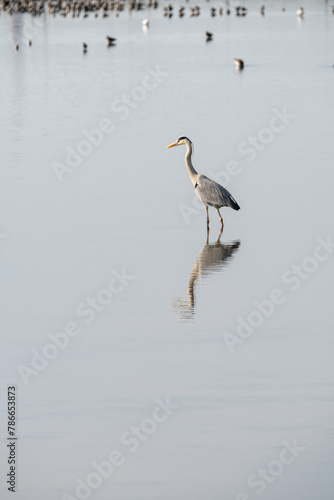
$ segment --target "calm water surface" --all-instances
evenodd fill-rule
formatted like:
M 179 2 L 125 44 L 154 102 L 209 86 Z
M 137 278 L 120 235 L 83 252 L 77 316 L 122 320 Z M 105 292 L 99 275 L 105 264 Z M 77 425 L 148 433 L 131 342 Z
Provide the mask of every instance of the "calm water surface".
M 210 16 L 211 3 L 201 3 L 201 16 L 165 19 L 161 11 L 122 12 L 119 17 L 78 19 L 44 16 L 36 27 L 29 16 L 0 14 L 1 199 L 1 360 L 2 400 L 1 497 L 7 499 L 6 394 L 8 384 L 17 386 L 17 500 L 81 498 L 141 500 L 229 499 L 308 500 L 333 498 L 333 268 L 333 64 L 334 20 L 329 3 L 312 1 L 304 3 L 305 19 L 296 19 L 297 3 L 291 1 L 281 13 L 282 2 L 266 2 L 266 16 L 259 15 L 260 4 L 250 1 L 246 18 Z M 195 145 L 194 166 L 200 171 L 226 185 L 241 206 L 239 213 L 223 208 L 225 228 L 220 241 L 218 215 L 211 210 L 211 231 L 207 241 L 205 212 L 197 201 L 184 164 L 184 148 L 164 149 L 180 135 L 188 135 Z M 235 71 L 233 57 L 245 59 L 245 71 Z M 107 49 L 104 39 L 107 34 L 117 38 L 117 46 Z M 205 44 L 206 30 L 214 32 L 214 41 Z M 145 32 L 141 23 L 145 16 L 152 22 Z M 28 47 L 23 37 L 30 32 L 33 46 Z M 81 53 L 84 40 L 89 52 Z

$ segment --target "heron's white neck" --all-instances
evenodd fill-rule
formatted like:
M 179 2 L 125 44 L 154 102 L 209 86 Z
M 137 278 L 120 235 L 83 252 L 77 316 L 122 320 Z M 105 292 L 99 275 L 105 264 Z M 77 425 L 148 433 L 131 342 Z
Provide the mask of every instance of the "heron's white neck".
M 190 142 L 187 142 L 186 145 L 187 149 L 185 157 L 185 161 L 190 178 L 194 186 L 196 185 L 198 175 L 192 164 L 192 146 Z

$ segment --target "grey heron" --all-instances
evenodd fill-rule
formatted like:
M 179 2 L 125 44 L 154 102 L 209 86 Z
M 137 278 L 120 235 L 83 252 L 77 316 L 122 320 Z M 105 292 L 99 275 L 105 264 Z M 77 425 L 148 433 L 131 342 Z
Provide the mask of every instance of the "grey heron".
M 193 145 L 189 138 L 181 136 L 173 143 L 166 147 L 169 148 L 182 145 L 186 145 L 185 163 L 192 183 L 195 189 L 197 195 L 204 205 L 207 216 L 207 228 L 209 231 L 209 218 L 208 207 L 211 206 L 215 208 L 218 212 L 221 224 L 221 232 L 222 232 L 224 225 L 222 217 L 219 211 L 220 208 L 225 206 L 233 208 L 235 210 L 239 210 L 240 208 L 238 204 L 231 194 L 221 185 L 205 176 L 197 173 L 192 164 L 192 159 Z

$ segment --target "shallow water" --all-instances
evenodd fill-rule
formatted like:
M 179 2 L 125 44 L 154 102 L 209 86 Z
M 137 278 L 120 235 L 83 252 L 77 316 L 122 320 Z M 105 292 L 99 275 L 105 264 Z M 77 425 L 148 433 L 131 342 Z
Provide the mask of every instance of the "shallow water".
M 0 247 L 2 268 L 1 291 L 3 346 L 1 350 L 2 402 L 5 406 L 7 386 L 17 385 L 17 499 L 67 498 L 130 499 L 262 499 L 333 499 L 333 322 L 332 305 L 333 283 L 333 129 L 332 122 L 334 17 L 327 2 L 304 2 L 305 19 L 296 19 L 297 3 L 291 1 L 283 14 L 281 2 L 266 2 L 266 16 L 261 17 L 258 4 L 250 1 L 247 17 L 210 17 L 211 4 L 201 3 L 201 16 L 165 19 L 161 11 L 123 12 L 119 17 L 78 19 L 44 17 L 35 31 L 30 16 L 1 14 L 0 128 L 2 161 Z M 225 226 L 220 242 L 218 215 L 211 210 L 211 231 L 207 242 L 205 212 L 196 199 L 184 163 L 184 148 L 164 149 L 180 135 L 188 135 L 195 145 L 194 168 L 226 185 L 241 206 L 241 211 L 222 210 Z M 1 448 L 1 496 L 6 498 L 7 449 Z M 113 471 L 106 466 L 104 479 L 93 464 L 110 461 L 111 451 L 118 450 Z M 116 36 L 117 46 L 106 49 L 104 36 Z M 244 71 L 234 69 L 233 57 L 245 59 Z M 6 414 L 1 412 L 2 437 L 6 436 Z M 23 37 L 29 28 L 33 45 L 28 48 Z M 214 41 L 205 44 L 206 30 L 214 32 Z M 145 16 L 152 21 L 146 32 L 140 23 Z M 75 492 L 79 479 L 92 485 Z M 36 352 L 53 359 L 37 361 Z M 82 41 L 88 43 L 88 53 L 82 54 Z

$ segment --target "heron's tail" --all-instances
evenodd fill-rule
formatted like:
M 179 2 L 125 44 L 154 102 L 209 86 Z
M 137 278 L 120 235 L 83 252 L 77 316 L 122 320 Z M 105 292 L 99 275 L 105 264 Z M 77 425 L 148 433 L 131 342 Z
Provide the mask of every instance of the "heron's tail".
M 229 204 L 231 208 L 235 210 L 239 210 L 240 208 L 240 207 L 236 201 L 231 194 L 229 197 Z

